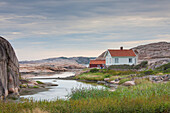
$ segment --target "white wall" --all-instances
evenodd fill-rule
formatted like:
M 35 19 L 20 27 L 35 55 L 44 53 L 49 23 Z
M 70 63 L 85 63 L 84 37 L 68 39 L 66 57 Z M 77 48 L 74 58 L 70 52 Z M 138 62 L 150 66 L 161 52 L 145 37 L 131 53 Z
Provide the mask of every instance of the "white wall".
M 109 52 L 107 52 L 106 55 L 106 65 L 112 65 L 112 58 Z
M 112 62 L 113 60 L 112 65 L 121 65 L 125 64 L 130 65 L 136 64 L 136 60 L 135 62 L 136 57 L 112 57 Z M 119 60 L 119 62 L 117 63 L 115 63 L 115 58 L 118 58 Z M 129 63 L 129 58 L 132 58 L 132 63 Z
M 136 66 L 137 62 L 137 57 L 112 57 L 109 52 L 107 52 L 106 57 L 106 66 L 115 65 L 123 65 L 124 64 L 131 65 L 135 64 Z M 118 58 L 119 60 L 119 62 L 117 63 L 115 63 L 115 58 Z M 129 63 L 129 58 L 132 58 L 132 63 Z M 136 62 L 135 60 L 136 58 Z

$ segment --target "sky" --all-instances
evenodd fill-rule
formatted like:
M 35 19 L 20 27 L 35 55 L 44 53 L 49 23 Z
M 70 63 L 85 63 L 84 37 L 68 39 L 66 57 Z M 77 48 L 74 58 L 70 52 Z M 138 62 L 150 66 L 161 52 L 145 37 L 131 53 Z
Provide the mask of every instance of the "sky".
M 96 57 L 109 48 L 116 49 L 120 48 L 122 46 L 127 49 L 140 45 L 156 42 L 165 41 L 170 42 L 170 0 L 0 0 L 0 36 L 4 37 L 11 43 L 15 50 L 19 60 L 32 60 L 64 56 L 68 57 L 79 56 L 89 56 Z

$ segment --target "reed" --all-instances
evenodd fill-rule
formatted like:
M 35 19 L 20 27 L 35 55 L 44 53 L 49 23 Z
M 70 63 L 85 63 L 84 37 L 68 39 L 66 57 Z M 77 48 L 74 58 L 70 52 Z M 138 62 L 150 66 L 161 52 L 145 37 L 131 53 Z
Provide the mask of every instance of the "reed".
M 0 102 L 0 113 L 25 113 L 23 112 L 30 113 L 38 112 L 51 113 L 102 113 L 106 112 L 117 113 L 132 113 L 130 112 L 137 113 L 168 113 L 170 110 L 170 90 L 169 85 L 170 87 L 170 82 L 164 83 L 153 83 L 145 79 L 141 79 L 143 80 L 137 80 L 134 82 L 138 85 L 135 86 L 127 87 L 120 86 L 116 91 L 112 92 L 111 92 L 107 89 L 96 89 L 92 88 L 88 89 L 84 88 L 78 89 L 73 89 L 71 94 L 69 95 L 70 99 L 68 100 L 62 100 L 58 99 L 53 101 L 35 101 L 26 99 L 22 100 L 19 102 Z

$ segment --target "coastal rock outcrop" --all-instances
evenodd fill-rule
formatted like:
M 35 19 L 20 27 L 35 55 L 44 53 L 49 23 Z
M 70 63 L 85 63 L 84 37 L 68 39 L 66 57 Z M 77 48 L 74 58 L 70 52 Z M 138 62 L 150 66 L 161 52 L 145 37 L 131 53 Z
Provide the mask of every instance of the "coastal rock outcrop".
M 149 67 L 151 69 L 153 69 L 159 67 L 164 64 L 166 64 L 170 62 L 170 43 L 168 42 L 159 42 L 157 43 L 152 43 L 144 45 L 142 45 L 132 48 L 131 49 L 135 51 L 138 56 L 138 63 L 141 63 L 143 61 L 148 61 Z M 101 60 L 105 59 L 104 54 L 105 56 L 106 51 L 105 51 L 95 59 Z
M 139 63 L 143 61 L 148 61 L 149 67 L 149 68 L 153 69 L 158 67 L 164 64 L 166 64 L 170 62 L 170 43 L 168 42 L 160 42 L 156 43 L 152 43 L 144 45 L 142 45 L 132 48 L 133 50 L 138 52 L 138 59 Z
M 11 45 L 7 40 L 2 37 L 0 37 L 0 95 L 1 99 L 6 97 L 10 94 L 18 95 L 19 93 L 19 65 L 18 60 L 13 49 Z

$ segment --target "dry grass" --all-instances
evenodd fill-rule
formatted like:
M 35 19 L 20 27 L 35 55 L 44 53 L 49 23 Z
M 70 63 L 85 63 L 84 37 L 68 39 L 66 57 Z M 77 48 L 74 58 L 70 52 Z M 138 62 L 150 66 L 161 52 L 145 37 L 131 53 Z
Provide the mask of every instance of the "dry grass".
M 40 108 L 36 108 L 31 111 L 32 110 L 23 110 L 22 113 L 49 113 L 49 112 L 41 110 Z

